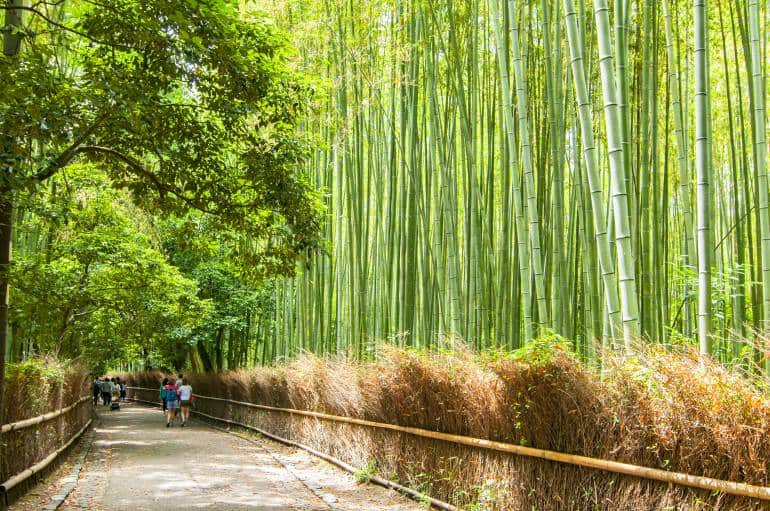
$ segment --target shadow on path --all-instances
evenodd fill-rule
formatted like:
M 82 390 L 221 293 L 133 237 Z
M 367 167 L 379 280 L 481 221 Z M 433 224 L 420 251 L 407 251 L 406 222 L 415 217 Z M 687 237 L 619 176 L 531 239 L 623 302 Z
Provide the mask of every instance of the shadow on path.
M 207 510 L 258 511 L 291 510 L 314 511 L 416 511 L 424 508 L 394 492 L 371 485 L 358 485 L 351 476 L 304 452 L 265 440 L 255 443 L 215 430 L 193 419 L 185 429 L 176 424 L 170 428 L 165 428 L 165 418 L 159 409 L 124 403 L 121 410 L 112 412 L 100 406 L 92 446 L 78 484 L 61 509 L 70 511 L 93 510 L 126 511 Z
M 230 435 L 224 434 L 192 420 L 184 429 L 177 424 L 166 429 L 164 417 L 159 410 L 124 403 L 120 411 L 99 410 L 100 420 L 96 427 L 92 451 L 77 490 L 65 504 L 64 509 L 143 510 L 187 510 L 191 509 L 246 510 L 311 510 L 330 509 L 269 455 L 265 450 Z

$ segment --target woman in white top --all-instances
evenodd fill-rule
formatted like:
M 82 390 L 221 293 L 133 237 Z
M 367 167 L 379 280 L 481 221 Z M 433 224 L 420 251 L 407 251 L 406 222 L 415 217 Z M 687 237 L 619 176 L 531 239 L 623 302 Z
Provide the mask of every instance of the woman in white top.
M 181 426 L 184 427 L 189 417 L 191 404 L 193 397 L 193 389 L 188 383 L 187 378 L 182 378 L 182 385 L 178 388 L 182 422 Z

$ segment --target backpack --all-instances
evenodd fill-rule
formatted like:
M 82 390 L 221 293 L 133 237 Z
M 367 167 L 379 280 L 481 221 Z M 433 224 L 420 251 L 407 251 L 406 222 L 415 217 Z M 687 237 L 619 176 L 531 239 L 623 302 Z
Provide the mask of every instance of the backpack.
M 173 389 L 165 389 L 163 394 L 166 401 L 174 401 L 178 399 L 178 394 L 177 390 Z

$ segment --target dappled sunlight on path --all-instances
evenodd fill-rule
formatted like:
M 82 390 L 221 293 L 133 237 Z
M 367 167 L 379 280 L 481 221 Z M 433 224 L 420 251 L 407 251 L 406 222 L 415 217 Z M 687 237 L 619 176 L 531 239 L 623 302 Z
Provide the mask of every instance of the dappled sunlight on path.
M 142 511 L 197 509 L 238 510 L 354 510 L 363 509 L 397 511 L 418 510 L 419 506 L 390 491 L 368 485 L 357 485 L 350 476 L 302 452 L 263 440 L 254 444 L 208 427 L 200 422 L 192 421 L 184 429 L 177 424 L 170 428 L 165 428 L 165 419 L 159 410 L 125 403 L 120 411 L 99 410 L 100 419 L 95 430 L 93 446 L 77 488 L 62 508 L 68 510 L 93 509 Z

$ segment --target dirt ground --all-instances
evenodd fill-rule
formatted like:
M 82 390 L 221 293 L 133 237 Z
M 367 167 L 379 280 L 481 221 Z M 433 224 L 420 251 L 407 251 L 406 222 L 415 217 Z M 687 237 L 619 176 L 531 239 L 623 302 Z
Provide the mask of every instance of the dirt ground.
M 423 507 L 393 491 L 369 484 L 360 484 L 349 474 L 300 450 L 287 447 L 265 439 L 257 439 L 256 444 L 212 428 L 193 419 L 184 429 L 177 424 L 167 429 L 160 410 L 132 404 L 124 404 L 119 412 L 100 411 L 93 434 L 93 440 L 75 489 L 59 509 L 71 511 L 78 510 L 234 510 L 268 511 L 287 510 L 319 511 L 323 510 L 346 511 L 372 510 L 395 511 L 417 511 Z M 12 507 L 11 511 L 25 511 L 42 508 L 61 485 L 61 477 L 68 472 L 74 459 L 80 451 L 78 447 L 55 472 Z

